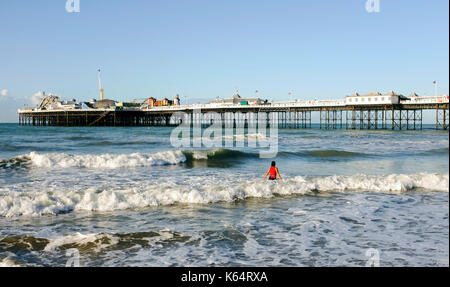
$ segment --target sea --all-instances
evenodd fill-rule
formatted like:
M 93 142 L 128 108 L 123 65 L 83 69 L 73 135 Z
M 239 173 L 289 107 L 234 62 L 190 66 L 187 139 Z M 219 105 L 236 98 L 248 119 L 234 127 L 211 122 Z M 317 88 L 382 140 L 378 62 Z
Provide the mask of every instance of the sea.
M 267 141 L 270 135 L 262 133 L 250 133 L 232 136 L 233 147 L 175 147 L 171 139 L 174 127 L 40 127 L 0 124 L 0 266 L 301 266 L 449 266 L 449 132 L 435 130 L 433 125 L 424 125 L 424 130 L 412 131 L 361 130 L 322 130 L 316 124 L 309 129 L 278 129 L 276 157 L 261 157 L 261 146 L 249 146 L 250 140 Z M 284 180 L 270 181 L 262 179 L 274 160 Z

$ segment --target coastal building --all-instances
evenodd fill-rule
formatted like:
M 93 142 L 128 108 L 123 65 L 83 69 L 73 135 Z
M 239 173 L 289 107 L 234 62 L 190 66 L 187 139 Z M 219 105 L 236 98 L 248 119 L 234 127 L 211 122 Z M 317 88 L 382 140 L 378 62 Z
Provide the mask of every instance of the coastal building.
M 243 98 L 239 95 L 237 91 L 236 92 L 231 98 L 228 98 L 224 99 L 218 98 L 216 99 L 207 103 L 208 104 L 229 105 L 257 105 L 266 104 L 268 100 L 263 100 L 259 98 Z
M 359 95 L 358 92 L 346 97 L 346 105 L 355 105 L 382 104 L 380 105 L 387 104 L 399 104 L 400 100 L 407 99 L 406 97 L 400 94 L 396 94 L 395 92 L 391 91 L 386 94 L 382 94 L 378 92 L 371 92 L 364 95 Z
M 166 99 L 168 98 L 161 99 L 163 100 L 158 100 L 152 97 L 148 99 L 148 106 L 150 107 L 154 107 L 169 106 L 173 105 L 173 101 Z
M 56 106 L 57 107 L 51 107 L 54 109 L 61 109 L 65 110 L 80 109 L 81 107 L 81 103 L 78 103 L 75 98 L 71 100 L 67 101 L 59 101 Z
M 115 108 L 116 104 L 117 103 L 113 100 L 107 99 L 102 99 L 104 100 L 96 101 L 95 104 L 94 108 L 99 109 L 106 109 Z
M 137 100 L 135 100 L 131 102 L 117 102 L 115 103 L 116 109 L 121 110 L 133 110 L 140 109 L 141 103 Z
M 165 98 L 161 100 L 157 100 L 156 98 L 152 97 L 148 98 L 144 103 L 143 107 L 146 108 L 156 107 L 171 106 L 178 106 L 180 105 L 180 101 L 178 93 L 176 96 L 175 94 L 174 100 L 170 100 L 166 98 Z

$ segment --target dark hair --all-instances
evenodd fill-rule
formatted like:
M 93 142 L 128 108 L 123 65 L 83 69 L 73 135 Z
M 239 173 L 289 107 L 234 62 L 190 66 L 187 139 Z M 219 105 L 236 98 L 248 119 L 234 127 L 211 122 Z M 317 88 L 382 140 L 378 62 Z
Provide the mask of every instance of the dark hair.
M 276 162 L 274 161 L 272 161 L 271 166 L 274 167 L 276 166 Z

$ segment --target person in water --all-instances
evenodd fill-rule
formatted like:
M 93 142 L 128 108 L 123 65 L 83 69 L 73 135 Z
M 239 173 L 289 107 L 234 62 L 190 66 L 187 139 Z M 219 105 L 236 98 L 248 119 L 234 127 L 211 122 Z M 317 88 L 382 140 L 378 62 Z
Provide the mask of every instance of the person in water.
M 278 168 L 277 169 L 275 161 L 272 161 L 271 166 L 267 172 L 264 177 L 265 180 L 268 175 L 269 175 L 269 180 L 276 180 L 278 176 L 281 181 L 282 179 L 282 178 L 279 173 Z

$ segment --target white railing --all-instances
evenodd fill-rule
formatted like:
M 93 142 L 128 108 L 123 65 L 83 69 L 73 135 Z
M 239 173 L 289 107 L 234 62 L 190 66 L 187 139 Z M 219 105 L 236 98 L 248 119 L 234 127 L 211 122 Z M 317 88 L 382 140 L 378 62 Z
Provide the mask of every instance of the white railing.
M 262 104 L 258 105 L 254 104 L 243 105 L 237 104 L 196 104 L 179 106 L 153 107 L 145 110 L 152 111 L 182 110 L 209 109 L 234 108 L 243 109 L 262 108 L 266 108 L 270 107 L 275 108 L 303 107 L 311 107 L 334 106 L 346 106 L 345 99 L 341 100 L 320 100 L 302 101 L 280 102 L 275 102 L 266 104 Z
M 430 96 L 416 97 L 412 97 L 406 100 L 401 100 L 400 103 L 403 104 L 432 104 L 449 103 L 449 96 L 447 95 L 443 95 L 439 96 Z
M 242 105 L 238 104 L 196 104 L 176 106 L 150 107 L 146 109 L 139 109 L 143 111 L 180 111 L 202 109 L 221 109 L 225 108 L 238 109 L 271 108 L 319 107 L 342 107 L 347 106 L 345 99 L 340 99 L 336 100 L 302 100 L 279 102 L 275 102 L 257 105 L 255 104 Z M 405 100 L 400 100 L 400 103 L 405 105 L 412 104 L 432 104 L 449 103 L 449 95 L 442 95 L 440 96 L 411 97 Z M 116 109 L 67 109 L 61 108 L 49 110 L 42 110 L 26 108 L 17 110 L 20 113 L 33 112 L 47 112 L 70 111 L 113 111 Z M 374 103 L 365 103 L 365 105 L 375 105 L 379 103 L 372 102 Z

